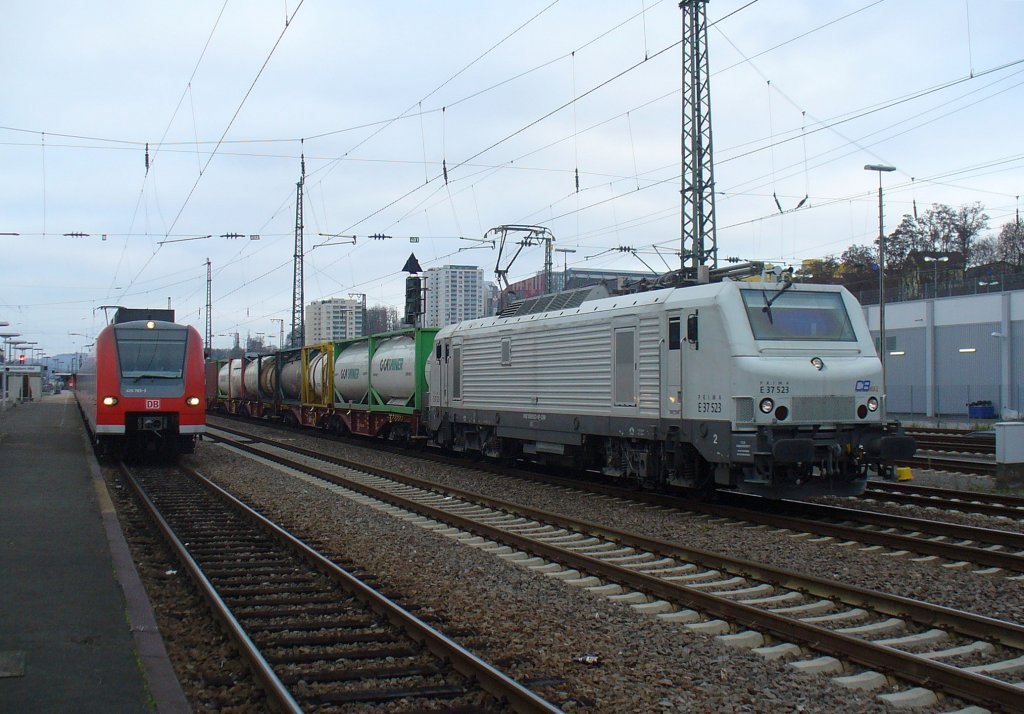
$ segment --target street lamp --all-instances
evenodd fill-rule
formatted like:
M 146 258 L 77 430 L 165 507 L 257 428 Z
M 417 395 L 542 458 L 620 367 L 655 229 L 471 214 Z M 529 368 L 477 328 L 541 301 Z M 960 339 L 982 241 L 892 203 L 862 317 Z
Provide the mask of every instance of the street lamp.
M 284 347 L 284 318 L 270 318 L 271 322 L 279 322 L 279 345 L 282 350 Z
M 949 255 L 936 256 L 938 257 L 928 256 L 923 257 L 923 261 L 927 263 L 933 263 L 933 297 L 937 297 L 937 266 L 940 262 L 944 263 L 949 261 Z
M 882 386 L 881 413 L 881 420 L 884 426 L 887 419 L 887 400 L 886 361 L 885 357 L 886 349 L 885 321 L 884 308 L 885 303 L 884 294 L 885 244 L 883 202 L 882 173 L 892 172 L 896 170 L 895 167 L 878 164 L 869 164 L 864 166 L 865 170 L 878 172 L 879 183 L 878 188 L 879 242 L 879 257 L 878 261 L 879 275 L 879 329 L 880 347 L 878 351 L 881 363 Z
M 18 332 L 5 331 L 7 332 L 0 332 L 0 338 L 4 340 L 4 345 L 2 355 L 5 362 L 8 361 L 10 344 L 12 338 L 20 336 L 22 334 Z
M 7 372 L 4 368 L 0 382 L 0 411 L 5 411 L 7 406 L 8 388 Z M 0 338 L 4 340 L 3 353 L 3 358 L 5 363 L 7 362 L 12 338 L 20 336 L 22 333 L 8 331 L 6 332 L 0 332 Z M 5 322 L 4 325 L 9 324 Z
M 577 253 L 576 249 L 560 248 L 555 248 L 554 251 L 563 253 L 564 259 L 563 265 L 562 290 L 566 290 L 567 272 L 567 254 L 572 253 Z

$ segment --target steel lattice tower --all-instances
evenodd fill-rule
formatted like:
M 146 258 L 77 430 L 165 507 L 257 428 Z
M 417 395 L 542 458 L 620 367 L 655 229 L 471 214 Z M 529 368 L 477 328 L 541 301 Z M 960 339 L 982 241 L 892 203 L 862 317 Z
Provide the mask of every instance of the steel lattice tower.
M 206 350 L 212 349 L 212 317 L 211 313 L 212 305 L 212 264 L 208 257 L 206 261 L 207 273 L 206 310 L 205 339 L 205 344 Z
M 297 182 L 296 205 L 293 298 L 291 347 L 301 347 L 304 343 L 304 298 L 303 275 L 303 193 L 305 172 L 304 153 L 301 159 L 301 174 L 299 182 Z
M 689 257 L 690 277 L 697 277 L 698 267 L 710 263 L 710 267 L 717 268 L 717 243 L 716 239 L 710 84 L 707 35 L 706 7 L 708 0 L 682 0 L 679 4 L 682 14 L 682 129 L 681 142 L 682 176 L 681 201 L 681 266 L 685 274 Z

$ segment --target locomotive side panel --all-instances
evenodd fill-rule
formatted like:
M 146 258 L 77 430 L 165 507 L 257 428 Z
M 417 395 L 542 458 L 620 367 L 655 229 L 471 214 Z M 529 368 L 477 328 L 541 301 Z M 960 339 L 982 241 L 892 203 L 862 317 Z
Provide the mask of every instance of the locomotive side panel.
M 606 410 L 611 401 L 610 334 L 607 324 L 596 319 L 574 325 L 572 330 L 550 330 L 542 323 L 532 322 L 510 326 L 497 332 L 493 329 L 470 332 L 461 336 L 461 369 L 462 381 L 461 408 L 493 411 L 542 409 L 554 413 L 571 411 L 583 414 L 598 414 Z

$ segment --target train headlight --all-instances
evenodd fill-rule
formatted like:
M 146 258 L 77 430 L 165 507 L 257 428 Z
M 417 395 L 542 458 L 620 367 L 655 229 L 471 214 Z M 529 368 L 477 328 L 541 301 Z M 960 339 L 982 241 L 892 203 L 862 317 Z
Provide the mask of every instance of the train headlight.
M 819 371 L 823 370 L 824 364 L 820 357 L 813 357 L 810 361 L 812 365 Z
M 774 403 L 772 399 L 768 398 L 765 398 L 760 401 L 759 406 L 760 411 L 765 414 L 771 413 L 774 407 Z
M 200 403 L 200 398 L 195 396 L 191 396 L 185 399 L 187 406 L 198 406 Z
M 102 404 L 109 407 L 114 406 L 118 403 L 117 397 L 111 396 L 107 396 L 102 399 Z
M 872 413 L 878 410 L 879 403 L 876 397 L 873 396 L 868 398 L 867 403 L 868 408 Z

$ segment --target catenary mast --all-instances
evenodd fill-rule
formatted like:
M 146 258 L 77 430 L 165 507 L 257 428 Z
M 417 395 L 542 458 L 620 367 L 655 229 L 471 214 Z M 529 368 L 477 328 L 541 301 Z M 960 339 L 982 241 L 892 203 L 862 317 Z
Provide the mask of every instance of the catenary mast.
M 291 333 L 291 347 L 301 347 L 304 343 L 304 298 L 303 275 L 303 194 L 305 171 L 304 153 L 302 154 L 300 179 L 297 183 L 296 198 L 295 242 L 294 259 L 293 299 Z
M 706 10 L 708 0 L 682 0 L 679 4 L 682 14 L 682 128 L 681 143 L 682 175 L 681 198 L 681 265 L 683 277 L 699 280 L 700 266 L 717 267 L 711 109 Z
M 212 305 L 212 264 L 208 257 L 206 261 L 207 273 L 206 308 L 205 339 L 205 346 L 207 350 L 212 349 L 212 317 L 211 313 Z

